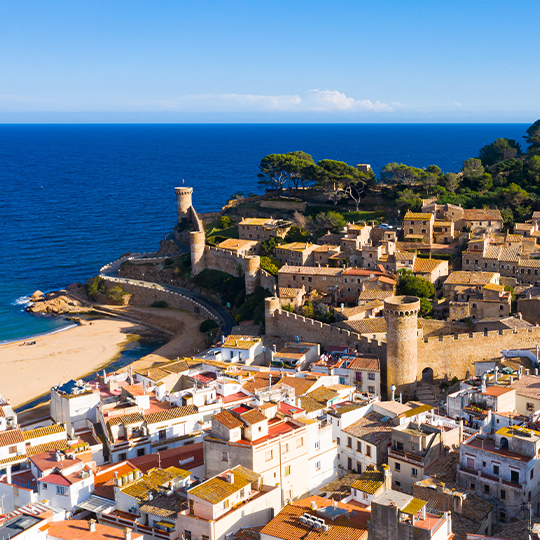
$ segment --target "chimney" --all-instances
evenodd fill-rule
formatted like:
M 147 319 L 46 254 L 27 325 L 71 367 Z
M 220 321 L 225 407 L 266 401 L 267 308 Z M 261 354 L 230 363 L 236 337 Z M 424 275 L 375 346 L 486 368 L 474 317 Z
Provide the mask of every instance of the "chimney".
M 124 531 L 124 540 L 131 540 L 132 536 L 131 533 L 132 533 L 131 529 L 127 528 L 125 528 Z
M 482 376 L 481 392 L 484 393 L 486 392 L 486 376 L 485 372 Z
M 499 369 L 498 366 L 495 366 L 494 371 L 494 383 L 497 384 L 498 382 L 498 373 Z
M 316 510 L 317 508 L 317 506 L 316 501 L 311 501 L 311 508 L 312 510 Z
M 390 401 L 395 401 L 395 395 L 396 387 L 395 385 L 391 385 L 390 389 L 391 393 Z
M 535 370 L 535 375 L 538 376 L 538 368 L 535 368 L 534 372 Z
M 229 472 L 226 473 L 225 478 L 228 483 L 233 484 L 234 484 L 234 473 L 233 473 L 229 471 Z
M 442 482 L 438 482 L 436 486 L 436 490 L 437 494 L 442 494 L 444 491 L 444 483 Z
M 530 375 L 530 370 L 528 369 L 525 370 L 525 375 L 528 376 Z
M 344 310 L 344 303 L 341 303 L 340 310 L 342 314 Z
M 96 520 L 92 519 L 91 518 L 88 522 L 88 528 L 89 532 L 95 532 L 96 530 Z

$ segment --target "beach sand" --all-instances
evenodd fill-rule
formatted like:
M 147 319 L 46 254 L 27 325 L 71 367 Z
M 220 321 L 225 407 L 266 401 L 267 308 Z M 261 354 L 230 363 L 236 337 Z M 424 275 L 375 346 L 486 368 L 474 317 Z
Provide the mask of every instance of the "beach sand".
M 133 309 L 125 310 L 143 324 L 138 324 L 114 318 L 95 319 L 85 322 L 80 326 L 51 334 L 31 338 L 25 341 L 35 341 L 36 345 L 21 345 L 23 341 L 0 345 L 0 393 L 5 399 L 10 399 L 13 407 L 17 407 L 50 391 L 51 387 L 57 384 L 82 377 L 97 370 L 115 358 L 127 342 L 129 334 L 149 333 L 143 322 L 165 329 L 174 334 L 171 340 L 162 347 L 142 360 L 142 365 L 146 366 L 176 358 L 177 356 L 192 355 L 196 349 L 204 349 L 204 337 L 198 329 L 203 318 L 180 310 Z

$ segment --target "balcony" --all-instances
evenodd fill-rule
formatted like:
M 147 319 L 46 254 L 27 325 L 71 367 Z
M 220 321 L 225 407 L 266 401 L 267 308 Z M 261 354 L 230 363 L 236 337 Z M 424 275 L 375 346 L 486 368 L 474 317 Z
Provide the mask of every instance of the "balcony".
M 403 451 L 395 449 L 388 449 L 388 456 L 398 460 L 407 462 L 411 464 L 416 465 L 423 467 L 424 465 L 424 457 L 415 455 L 408 452 Z
M 458 465 L 457 471 L 463 473 L 470 475 L 476 478 L 489 481 L 493 483 L 502 484 L 509 487 L 523 491 L 525 491 L 526 487 L 526 483 L 517 483 L 494 476 L 488 474 L 482 471 L 478 471 L 474 469 L 466 467 L 462 465 Z

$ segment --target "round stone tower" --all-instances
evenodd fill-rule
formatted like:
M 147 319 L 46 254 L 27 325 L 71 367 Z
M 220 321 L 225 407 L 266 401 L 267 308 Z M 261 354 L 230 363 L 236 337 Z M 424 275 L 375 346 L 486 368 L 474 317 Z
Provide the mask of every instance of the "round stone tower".
M 256 256 L 246 256 L 244 260 L 244 269 L 246 290 L 246 294 L 250 294 L 254 292 L 256 287 L 260 284 L 259 269 L 260 271 L 260 257 L 255 255 Z
M 194 276 L 200 273 L 205 267 L 204 255 L 205 251 L 205 232 L 193 231 L 190 234 L 190 241 L 191 261 L 192 275 Z
M 265 334 L 268 336 L 274 336 L 279 335 L 279 326 L 273 315 L 281 311 L 281 306 L 280 301 L 278 297 L 266 297 L 265 300 Z
M 386 383 L 387 396 L 391 396 L 391 386 L 395 385 L 397 394 L 402 393 L 405 398 L 412 398 L 416 389 L 417 375 L 417 320 L 420 307 L 420 299 L 413 296 L 393 296 L 384 300 L 384 313 L 387 325 Z
M 175 187 L 175 191 L 177 200 L 177 211 L 178 223 L 184 218 L 190 220 L 191 220 L 191 216 L 192 198 L 193 188 L 189 187 Z

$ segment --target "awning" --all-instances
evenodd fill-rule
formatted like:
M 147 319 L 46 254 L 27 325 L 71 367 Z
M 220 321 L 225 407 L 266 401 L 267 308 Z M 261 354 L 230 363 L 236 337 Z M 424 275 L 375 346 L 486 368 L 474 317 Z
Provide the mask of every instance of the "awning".
M 102 512 L 115 506 L 115 502 L 105 498 L 94 495 L 76 505 L 76 507 L 97 513 Z

